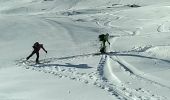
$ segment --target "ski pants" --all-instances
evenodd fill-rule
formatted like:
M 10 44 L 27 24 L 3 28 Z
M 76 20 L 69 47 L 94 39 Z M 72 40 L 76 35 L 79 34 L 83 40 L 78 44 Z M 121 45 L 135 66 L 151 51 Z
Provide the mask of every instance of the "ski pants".
M 107 46 L 105 44 L 106 42 L 106 41 L 102 41 L 102 46 L 103 48 Z
M 39 61 L 39 52 L 34 50 L 27 58 L 27 60 L 35 54 L 36 54 L 37 58 L 36 56 L 36 63 L 40 62 Z

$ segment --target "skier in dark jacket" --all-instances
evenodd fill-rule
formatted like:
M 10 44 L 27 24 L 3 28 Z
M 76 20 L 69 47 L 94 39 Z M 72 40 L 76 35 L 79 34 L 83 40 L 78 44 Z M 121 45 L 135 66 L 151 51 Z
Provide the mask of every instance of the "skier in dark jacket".
M 48 52 L 44 49 L 43 44 L 39 44 L 37 41 L 36 44 L 35 42 L 33 46 L 32 46 L 34 50 L 32 52 L 26 59 L 27 60 L 35 54 L 36 54 L 37 58 L 36 56 L 36 63 L 39 63 L 39 50 L 42 48 L 46 53 Z
M 99 35 L 99 40 L 102 42 L 100 50 L 101 53 L 106 53 L 106 43 L 107 41 L 110 46 L 109 38 L 109 34 L 107 33 L 108 34 L 103 34 Z

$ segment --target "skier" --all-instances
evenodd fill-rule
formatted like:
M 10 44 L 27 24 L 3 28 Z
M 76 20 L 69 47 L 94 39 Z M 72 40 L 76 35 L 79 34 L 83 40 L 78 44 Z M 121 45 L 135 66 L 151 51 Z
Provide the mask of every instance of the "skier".
M 39 62 L 39 50 L 42 48 L 46 53 L 48 52 L 44 49 L 43 44 L 39 44 L 37 41 L 36 44 L 35 42 L 33 46 L 32 46 L 34 50 L 32 52 L 26 59 L 27 60 L 35 54 L 36 54 L 37 58 L 36 56 L 36 61 L 37 65 Z
M 100 50 L 101 53 L 106 53 L 106 43 L 107 41 L 110 46 L 110 43 L 108 39 L 109 39 L 109 34 L 107 33 L 105 34 L 103 34 L 99 35 L 99 40 L 102 42 Z

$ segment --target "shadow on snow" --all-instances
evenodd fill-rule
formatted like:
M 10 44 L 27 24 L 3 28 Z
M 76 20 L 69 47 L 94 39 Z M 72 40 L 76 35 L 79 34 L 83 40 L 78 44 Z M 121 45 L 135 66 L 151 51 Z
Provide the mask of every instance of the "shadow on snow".
M 37 66 L 38 65 L 33 65 L 31 66 L 38 67 L 54 67 L 61 66 L 66 67 L 79 68 L 86 69 L 91 68 L 93 67 L 91 67 L 86 64 L 79 64 L 77 65 L 69 63 L 64 63 L 66 64 L 40 64 Z

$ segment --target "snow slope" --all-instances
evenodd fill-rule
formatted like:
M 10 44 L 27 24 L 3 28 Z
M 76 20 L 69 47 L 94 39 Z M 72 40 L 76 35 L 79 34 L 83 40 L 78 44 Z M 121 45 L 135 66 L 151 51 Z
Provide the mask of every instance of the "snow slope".
M 169 20 L 170 16 L 169 11 L 170 2 L 166 0 L 110 0 L 32 0 L 0 0 L 0 46 L 1 50 L 0 55 L 0 100 L 170 100 L 170 87 L 169 83 L 170 61 L 169 51 L 170 41 L 169 29 L 170 25 Z M 40 62 L 45 62 L 37 67 L 34 63 L 35 56 L 30 59 L 30 63 L 24 63 L 24 59 L 31 53 L 33 43 L 37 41 L 43 43 L 48 52 L 46 55 L 42 50 L 40 57 Z M 107 32 L 110 34 L 110 39 L 111 45 L 107 47 L 109 53 L 101 55 L 96 54 L 99 50 L 100 44 L 98 40 L 98 35 Z

